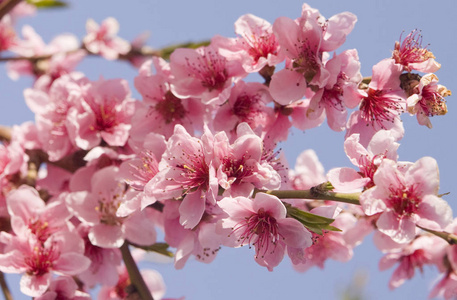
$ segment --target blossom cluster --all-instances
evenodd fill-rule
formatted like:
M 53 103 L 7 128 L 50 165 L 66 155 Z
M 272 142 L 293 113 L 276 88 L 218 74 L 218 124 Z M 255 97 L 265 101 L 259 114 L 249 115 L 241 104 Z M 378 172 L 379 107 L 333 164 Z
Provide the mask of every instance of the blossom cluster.
M 16 126 L 0 146 L 0 272 L 22 274 L 20 291 L 37 299 L 90 299 L 89 290 L 100 284 L 99 299 L 121 299 L 127 297 L 132 280 L 122 262 L 129 245 L 150 251 L 158 243 L 157 228 L 164 232 L 164 240 L 174 251 L 174 266 L 180 270 L 191 257 L 206 264 L 212 262 L 222 247 L 253 246 L 255 262 L 271 271 L 287 256 L 297 271 L 304 271 L 314 266 L 322 268 L 328 259 L 348 261 L 365 236 L 374 231 L 375 244 L 385 255 L 380 263 L 381 270 L 399 264 L 390 281 L 390 288 L 398 287 L 426 264 L 435 265 L 444 275 L 430 295 L 453 298 L 457 281 L 456 248 L 432 233 L 444 231 L 457 234 L 451 209 L 439 194 L 438 165 L 432 157 L 424 157 L 413 163 L 398 161 L 397 149 L 405 131 L 401 122 L 402 113 L 416 114 L 419 124 L 432 128 L 430 117 L 447 113 L 445 97 L 451 95 L 434 74 L 440 67 L 430 50 L 422 46 L 420 32 L 414 31 L 395 44 L 392 55 L 373 66 L 371 77 L 363 78 L 356 48 L 338 52 L 358 20 L 352 13 L 344 12 L 327 19 L 305 3 L 297 19 L 280 17 L 272 23 L 248 13 L 235 22 L 236 37 L 214 36 L 208 44 L 197 48 L 177 48 L 167 60 L 157 56 L 148 59 L 142 51 L 144 39 L 129 42 L 117 36 L 119 25 L 112 17 L 99 24 L 92 20 L 87 21 L 87 35 L 80 40 L 71 35 L 61 35 L 46 45 L 31 27 L 22 27 L 22 39 L 15 34 L 14 17 L 33 10 L 25 4 L 17 7 L 0 21 L 0 49 L 20 56 L 6 65 L 11 78 L 34 75 L 34 85 L 24 91 L 25 102 L 35 115 L 35 121 Z M 275 147 L 279 142 L 288 140 L 291 127 L 306 130 L 322 125 L 325 120 L 330 129 L 345 133 L 344 150 L 355 168 L 335 168 L 326 173 L 312 150 L 302 152 L 293 171 Z M 125 59 L 139 69 L 133 86 L 143 99 L 134 99 L 127 79 L 90 79 L 74 69 L 86 55 L 97 55 L 109 60 Z M 143 270 L 141 274 L 154 299 L 161 299 L 165 294 L 163 280 L 157 272 Z M 338 203 L 329 195 L 359 194 L 360 205 Z M 309 191 L 306 197 L 284 196 L 278 191 Z M 251 81 L 251 74 L 260 74 L 264 83 Z M 135 259 L 140 260 L 144 253 L 137 253 Z

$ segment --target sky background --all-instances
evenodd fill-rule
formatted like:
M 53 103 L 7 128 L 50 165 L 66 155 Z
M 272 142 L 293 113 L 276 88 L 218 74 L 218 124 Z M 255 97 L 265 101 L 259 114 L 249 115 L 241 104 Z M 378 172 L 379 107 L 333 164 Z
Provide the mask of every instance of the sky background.
M 354 258 L 348 263 L 328 261 L 323 271 L 315 268 L 303 273 L 294 272 L 288 257 L 272 273 L 256 264 L 253 258 L 254 250 L 246 248 L 236 249 L 222 248 L 214 262 L 209 265 L 190 260 L 183 270 L 175 271 L 172 264 L 145 263 L 140 266 L 156 269 L 163 275 L 167 288 L 166 297 L 178 297 L 185 296 L 187 300 L 238 299 L 340 299 L 343 292 L 357 276 L 367 281 L 363 291 L 364 299 L 426 299 L 433 282 L 439 276 L 433 268 L 425 267 L 424 272 L 394 291 L 388 290 L 388 282 L 393 270 L 379 272 L 377 265 L 382 254 L 373 246 L 371 234 L 365 240 L 363 244 L 355 249 Z M 59 33 L 70 32 L 81 38 L 85 35 L 85 23 L 90 17 L 98 23 L 110 16 L 115 17 L 120 23 L 120 36 L 130 41 L 145 30 L 151 33 L 147 45 L 158 48 L 181 42 L 206 40 L 217 34 L 234 38 L 234 22 L 243 14 L 250 13 L 265 19 L 272 24 L 277 17 L 286 16 L 293 19 L 300 16 L 302 1 L 239 0 L 221 1 L 209 0 L 175 1 L 132 0 L 128 1 L 110 0 L 72 0 L 69 8 L 39 11 L 36 16 L 22 19 L 18 25 L 31 24 L 47 43 Z M 312 7 L 319 9 L 320 13 L 327 18 L 344 11 L 353 12 L 359 19 L 347 42 L 336 52 L 354 48 L 358 50 L 363 76 L 370 76 L 372 66 L 381 60 L 390 56 L 395 42 L 405 30 L 404 36 L 414 29 L 422 30 L 424 46 L 428 44 L 442 68 L 436 73 L 441 83 L 457 94 L 457 55 L 457 4 L 456 0 L 438 1 L 394 1 L 390 0 L 366 1 L 319 0 L 306 2 Z M 440 168 L 441 184 L 440 193 L 451 192 L 445 199 L 457 213 L 457 188 L 455 172 L 457 168 L 456 115 L 455 95 L 447 98 L 449 112 L 446 116 L 432 118 L 433 130 L 418 125 L 415 117 L 402 115 L 406 132 L 399 150 L 400 160 L 413 162 L 424 156 L 432 156 L 437 160 Z M 288 142 L 280 144 L 292 169 L 299 153 L 307 149 L 315 150 L 326 171 L 332 168 L 351 165 L 343 150 L 344 133 L 331 132 L 324 123 L 321 127 L 304 132 L 293 131 Z M 14 81 L 7 78 L 3 65 L 0 74 L 0 125 L 12 125 L 31 120 L 35 117 L 25 104 L 22 92 L 33 83 L 29 77 Z M 138 71 L 124 62 L 109 62 L 99 58 L 90 57 L 85 59 L 77 68 L 93 81 L 102 76 L 108 79 L 123 78 L 128 80 L 134 96 L 138 97 L 138 93 L 133 90 L 133 80 Z M 15 299 L 29 299 L 19 293 L 18 276 L 8 276 L 7 278 Z

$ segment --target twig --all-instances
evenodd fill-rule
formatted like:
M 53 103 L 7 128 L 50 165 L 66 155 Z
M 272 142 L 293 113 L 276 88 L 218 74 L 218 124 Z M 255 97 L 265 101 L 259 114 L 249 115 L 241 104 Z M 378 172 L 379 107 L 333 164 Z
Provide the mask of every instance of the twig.
M 425 231 L 433 234 L 447 241 L 450 245 L 454 245 L 457 244 L 457 235 L 448 232 L 442 231 L 437 231 L 425 228 L 418 225 L 415 225 L 419 228 Z
M 0 285 L 2 289 L 3 294 L 5 298 L 5 300 L 13 300 L 13 298 L 11 294 L 5 279 L 3 272 L 0 272 Z
M 18 4 L 23 0 L 6 0 L 0 4 L 0 20 L 7 14 Z
M 0 141 L 3 142 L 9 142 L 11 139 L 11 128 L 5 126 L 1 126 L 0 124 Z
M 129 247 L 126 241 L 120 248 L 122 254 L 123 260 L 127 269 L 130 279 L 131 283 L 133 284 L 140 296 L 144 300 L 154 300 L 151 293 L 145 283 L 143 278 L 140 273 L 137 265 L 132 256 L 130 252 Z

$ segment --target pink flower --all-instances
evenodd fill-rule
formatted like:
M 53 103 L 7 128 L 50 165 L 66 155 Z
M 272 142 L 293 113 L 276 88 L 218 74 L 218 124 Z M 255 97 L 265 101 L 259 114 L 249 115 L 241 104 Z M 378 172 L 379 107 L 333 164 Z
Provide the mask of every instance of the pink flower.
M 258 193 L 253 201 L 250 198 L 240 197 L 233 198 L 225 197 L 217 203 L 228 216 L 220 221 L 220 225 L 224 232 L 230 232 L 224 243 L 228 246 L 237 247 L 245 245 L 253 245 L 255 248 L 255 259 L 257 263 L 268 268 L 269 272 L 282 261 L 286 247 L 297 248 L 304 248 L 308 247 L 312 244 L 311 235 L 300 222 L 294 219 L 286 217 L 286 209 L 284 205 L 277 197 L 262 193 Z
M 62 158 L 66 155 L 76 150 L 74 143 L 69 134 L 69 115 L 72 108 L 74 109 L 83 101 L 83 90 L 88 80 L 75 74 L 67 75 L 55 80 L 48 92 L 46 92 L 36 89 L 25 89 L 24 94 L 27 104 L 34 113 L 38 131 L 38 137 L 42 145 L 42 149 L 48 154 L 51 161 L 56 161 Z
M 245 71 L 249 73 L 260 71 L 264 66 L 274 66 L 284 60 L 284 54 L 279 52 L 279 45 L 275 36 L 273 33 L 271 24 L 265 20 L 251 14 L 247 14 L 240 17 L 235 23 L 235 32 L 240 37 L 232 39 L 216 36 L 212 40 L 213 45 L 218 47 L 221 54 L 231 60 L 240 60 Z
M 132 120 L 132 126 L 131 135 L 133 139 L 143 140 L 144 136 L 150 132 L 154 132 L 162 134 L 168 138 L 173 134 L 173 129 L 176 124 L 180 124 L 185 127 L 188 132 L 193 133 L 195 129 L 203 129 L 203 123 L 207 117 L 205 113 L 205 105 L 201 103 L 201 99 L 193 98 L 183 99 L 175 96 L 170 89 L 171 73 L 169 64 L 164 60 L 160 58 L 153 58 L 142 65 L 139 71 L 139 75 L 135 79 L 135 87 L 139 91 L 143 98 L 143 102 L 137 102 L 135 114 Z M 152 74 L 151 67 L 154 67 L 156 74 Z
M 325 69 L 328 70 L 330 75 L 326 84 L 322 89 L 317 90 L 311 99 L 310 105 L 305 115 L 311 119 L 318 119 L 324 112 L 327 116 L 327 123 L 332 130 L 339 131 L 344 130 L 346 126 L 347 112 L 346 107 L 353 108 L 357 106 L 361 100 L 361 95 L 358 90 L 358 86 L 362 79 L 357 51 L 355 49 L 351 50 L 347 50 L 337 56 L 336 55 L 325 64 Z
M 447 202 L 437 196 L 439 185 L 438 167 L 436 161 L 432 158 L 428 157 L 424 157 L 408 167 L 399 170 L 397 163 L 389 159 L 384 159 L 375 174 L 373 179 L 375 186 L 362 193 L 360 200 L 362 207 L 367 215 L 381 214 L 376 224 L 379 231 L 389 236 L 397 243 L 406 243 L 410 241 L 415 237 L 416 225 L 429 229 L 436 230 L 440 230 L 452 221 L 452 212 Z
M 404 130 L 399 117 L 399 115 L 406 110 L 406 103 L 405 94 L 400 85 L 401 66 L 395 63 L 393 59 L 384 59 L 373 67 L 373 75 L 367 91 L 364 95 L 359 107 L 359 111 L 353 112 L 348 123 L 347 137 L 354 133 L 360 133 L 360 137 L 362 145 L 367 145 L 374 133 L 382 129 L 387 130 L 391 130 L 397 140 L 403 138 Z
M 338 190 L 348 192 L 354 192 L 374 186 L 373 177 L 378 167 L 384 158 L 386 158 L 397 161 L 397 151 L 399 144 L 395 142 L 395 138 L 392 136 L 390 131 L 380 130 L 372 138 L 366 148 L 360 143 L 360 134 L 353 134 L 347 138 L 344 143 L 345 152 L 353 164 L 359 168 L 359 171 L 349 168 L 337 168 L 330 170 L 327 176 L 334 187 Z
M 275 22 L 273 26 L 273 30 L 277 37 L 282 50 L 286 53 L 288 60 L 286 60 L 286 68 L 274 74 L 270 84 L 270 91 L 273 97 L 279 104 L 286 105 L 300 99 L 305 93 L 308 85 L 323 87 L 326 83 L 330 74 L 324 67 L 321 58 L 320 47 L 322 36 L 322 29 L 315 19 L 300 18 L 298 22 L 286 17 L 279 17 Z
M 129 215 L 128 217 L 120 217 L 116 214 L 119 206 L 124 202 L 126 198 L 131 197 L 131 191 L 126 187 L 124 182 L 118 178 L 118 167 L 110 166 L 97 171 L 93 175 L 91 179 L 91 190 L 71 193 L 67 196 L 66 201 L 68 206 L 75 214 L 81 222 L 90 226 L 88 237 L 93 245 L 106 248 L 119 248 L 127 238 L 134 243 L 142 245 L 150 245 L 154 243 L 156 239 L 155 227 L 151 225 L 151 221 L 148 210 L 138 211 Z
M 34 298 L 37 300 L 55 300 L 59 299 L 78 300 L 91 299 L 91 296 L 87 293 L 78 290 L 78 287 L 74 280 L 70 277 L 65 277 L 61 276 L 52 280 L 47 291 L 41 296 Z
M 213 122 L 215 129 L 219 131 L 234 132 L 239 123 L 246 122 L 254 131 L 265 130 L 268 125 L 269 126 L 274 116 L 273 108 L 266 106 L 273 101 L 266 86 L 260 83 L 239 81 L 233 87 L 228 101 L 219 107 Z
M 184 197 L 181 204 L 179 211 L 181 215 L 180 222 L 185 228 L 193 228 L 198 224 L 202 217 L 205 210 L 206 204 L 212 205 L 216 204 L 216 198 L 218 191 L 218 185 L 214 167 L 212 163 L 213 154 L 212 133 L 207 129 L 201 139 L 192 136 L 179 124 L 175 126 L 174 133 L 168 141 L 166 150 L 159 165 L 160 172 L 145 186 L 146 195 L 152 199 L 163 200 Z
M 228 60 L 218 52 L 217 48 L 212 45 L 207 47 L 201 47 L 197 49 L 177 49 L 170 55 L 170 65 L 173 78 L 171 82 L 171 89 L 174 95 L 181 98 L 186 98 L 193 97 L 200 98 L 204 104 L 222 104 L 227 100 L 230 94 L 231 85 L 242 76 L 245 74 L 239 62 Z
M 345 41 L 346 37 L 352 30 L 357 19 L 353 14 L 345 12 L 334 16 L 327 20 L 316 10 L 311 8 L 307 4 L 303 4 L 302 16 L 295 21 L 285 17 L 278 18 L 273 25 L 273 31 L 278 38 L 279 45 L 287 57 L 286 64 L 286 68 L 274 74 L 270 86 L 271 94 L 276 101 L 282 105 L 286 105 L 301 98 L 305 94 L 307 86 L 313 86 L 321 88 L 325 86 L 330 75 L 329 71 L 324 68 L 322 60 L 322 53 L 326 51 L 334 51 Z
M 290 176 L 294 189 L 309 189 L 312 187 L 322 183 L 326 181 L 325 175 L 324 168 L 320 162 L 314 150 L 309 149 L 304 151 L 297 157 L 294 170 L 292 170 Z
M 355 245 L 351 244 L 352 239 L 346 239 L 345 233 L 356 226 L 357 219 L 350 213 L 340 213 L 342 209 L 335 205 L 333 206 L 323 206 L 316 208 L 311 211 L 312 213 L 336 220 L 331 224 L 343 231 L 340 232 L 328 231 L 323 231 L 323 235 L 312 233 L 313 244 L 304 250 L 303 258 L 303 262 L 296 261 L 291 257 L 294 269 L 300 272 L 303 272 L 314 266 L 316 266 L 323 270 L 325 262 L 329 259 L 345 262 L 349 261 L 353 255 L 353 248 Z
M 28 157 L 26 154 L 24 149 L 20 146 L 18 142 L 14 142 L 6 145 L 0 144 L 0 179 L 13 175 L 18 172 L 25 173 L 27 169 L 27 165 Z
M 58 57 L 47 60 L 43 60 L 39 66 L 35 66 L 31 61 L 27 60 L 12 61 L 7 63 L 8 72 L 8 76 L 15 80 L 21 75 L 34 75 L 39 76 L 45 74 L 52 75 L 54 80 L 61 75 L 68 73 L 72 70 L 82 57 L 82 53 L 78 52 L 70 54 L 65 53 L 77 50 L 79 46 L 79 41 L 74 35 L 68 34 L 62 34 L 53 39 L 49 44 L 45 44 L 41 37 L 36 33 L 32 27 L 25 25 L 22 30 L 23 40 L 18 41 L 17 44 L 10 48 L 10 51 L 14 52 L 21 56 L 29 57 L 53 55 L 58 54 Z
M 102 300 L 114 300 L 129 299 L 129 291 L 132 290 L 128 287 L 132 284 L 126 267 L 123 265 L 118 268 L 117 273 L 119 274 L 119 278 L 118 282 L 114 285 L 110 286 L 103 286 L 100 290 L 97 299 Z M 152 270 L 141 270 L 140 272 L 147 287 L 151 293 L 153 299 L 158 300 L 162 299 L 165 293 L 165 284 L 163 279 L 159 272 Z
M 159 171 L 159 162 L 166 149 L 166 143 L 164 137 L 157 134 L 151 133 L 144 137 L 144 144 L 137 148 L 138 153 L 135 158 L 124 161 L 120 166 L 120 175 L 130 187 L 140 192 L 135 196 L 121 204 L 117 213 L 120 216 L 126 216 L 137 210 L 143 209 L 147 206 L 155 202 L 155 198 L 150 198 L 143 192 L 146 185 Z
M 446 273 L 445 273 L 440 280 L 433 288 L 429 295 L 429 299 L 439 297 L 444 297 L 444 299 L 448 300 L 455 299 L 457 287 L 457 273 L 454 271 L 450 271 Z
M 0 52 L 8 50 L 13 46 L 17 45 L 17 40 L 16 33 L 10 18 L 6 17 L 4 17 L 0 22 Z
M 127 141 L 131 124 L 131 118 L 134 112 L 135 107 L 135 103 L 134 99 L 130 98 L 130 91 L 128 87 L 128 83 L 122 79 L 104 80 L 102 77 L 100 80 L 91 83 L 83 95 L 83 99 L 78 108 L 74 107 L 68 113 L 68 119 L 67 128 L 71 137 L 77 146 L 86 150 L 99 145 L 102 139 L 110 146 L 124 146 Z
M 438 71 L 440 69 L 441 65 L 434 60 L 435 57 L 432 52 L 427 49 L 426 47 L 422 47 L 422 36 L 420 35 L 420 31 L 414 30 L 407 35 L 403 42 L 396 42 L 392 56 L 396 63 L 402 65 L 404 70 L 408 72 L 415 70 L 426 73 L 430 73 Z
M 84 241 L 84 255 L 91 260 L 91 266 L 77 276 L 84 283 L 86 287 L 91 288 L 98 284 L 114 286 L 119 278 L 116 268 L 121 265 L 122 257 L 119 249 L 109 249 L 96 246 L 92 244 L 88 236 L 91 226 L 87 225 L 81 223 L 76 230 Z
M 11 225 L 15 234 L 22 237 L 31 234 L 35 235 L 37 240 L 43 242 L 47 240 L 50 236 L 59 231 L 69 227 L 68 222 L 71 217 L 70 213 L 67 209 L 65 203 L 59 198 L 46 204 L 40 197 L 37 191 L 33 188 L 29 186 L 24 185 L 8 194 L 6 199 L 9 213 L 11 217 Z
M 4 254 L 0 254 L 0 271 L 7 273 L 23 273 L 20 284 L 21 292 L 32 297 L 37 297 L 43 294 L 49 286 L 51 282 L 52 272 L 63 275 L 73 276 L 78 274 L 88 268 L 90 264 L 90 260 L 83 255 L 84 249 L 84 245 L 80 237 L 75 233 L 61 230 L 51 235 L 48 239 L 43 242 L 39 241 L 34 234 L 17 237 L 4 232 L 0 233 L 0 242 L 6 244 Z
M 225 132 L 218 132 L 215 137 L 215 163 L 217 167 L 217 176 L 219 185 L 224 189 L 224 196 L 249 196 L 252 192 L 254 188 L 263 189 L 278 189 L 281 182 L 280 176 L 267 161 L 262 161 L 264 152 L 262 139 L 256 135 L 247 123 L 241 123 L 237 128 L 237 138 L 231 146 Z
M 431 122 L 429 118 L 436 115 L 443 115 L 447 113 L 447 106 L 444 97 L 451 95 L 451 91 L 438 83 L 438 77 L 434 74 L 427 74 L 421 78 L 419 83 L 414 87 L 411 95 L 407 99 L 407 111 L 414 116 L 415 113 L 419 124 L 432 128 Z
M 200 221 L 196 227 L 191 229 L 186 229 L 180 223 L 180 214 L 179 209 L 180 205 L 177 201 L 171 200 L 164 201 L 163 217 L 164 219 L 163 224 L 165 235 L 165 241 L 172 247 L 176 248 L 174 259 L 174 265 L 176 269 L 182 269 L 191 256 L 200 262 L 207 263 L 211 263 L 215 258 L 221 246 L 221 238 L 216 230 L 216 218 L 214 214 L 206 216 L 205 220 Z M 218 208 L 215 206 L 210 206 L 215 210 Z
M 392 251 L 380 259 L 379 268 L 382 271 L 392 267 L 398 262 L 399 264 L 395 270 L 389 282 L 389 288 L 394 289 L 400 286 L 408 279 L 413 278 L 416 268 L 423 272 L 423 266 L 431 263 L 432 257 L 430 250 L 436 246 L 436 239 L 429 236 L 420 236 L 411 243 L 400 248 L 400 250 Z
M 52 56 L 46 64 L 42 62 L 40 73 L 37 79 L 34 84 L 34 88 L 39 89 L 44 91 L 48 91 L 54 81 L 62 76 L 72 73 L 77 66 L 86 55 L 86 51 L 82 50 L 72 51 L 68 53 L 62 52 L 57 53 Z
M 83 42 L 86 49 L 92 53 L 100 55 L 109 60 L 116 60 L 120 55 L 127 54 L 130 50 L 130 45 L 128 42 L 117 36 L 119 29 L 119 24 L 116 19 L 110 17 L 103 21 L 100 26 L 93 20 L 89 19 L 86 24 L 87 35 L 84 37 Z

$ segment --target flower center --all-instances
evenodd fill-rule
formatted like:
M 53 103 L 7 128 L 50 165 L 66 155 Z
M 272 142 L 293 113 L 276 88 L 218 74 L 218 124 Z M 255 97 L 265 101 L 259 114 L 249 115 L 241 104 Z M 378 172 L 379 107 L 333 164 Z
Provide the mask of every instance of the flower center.
M 119 187 L 116 190 L 107 192 L 106 196 L 100 193 L 98 200 L 98 205 L 95 209 L 97 210 L 99 214 L 100 222 L 104 224 L 116 226 L 122 224 L 123 218 L 117 217 L 116 214 L 117 211 L 122 202 L 123 197 L 127 188 L 128 187 L 124 184 L 119 183 Z
M 115 103 L 110 101 L 106 101 L 102 104 L 98 104 L 93 101 L 89 101 L 88 103 L 95 115 L 96 120 L 95 124 L 92 129 L 98 131 L 106 131 L 118 125 L 118 118 L 116 110 Z
M 260 209 L 257 213 L 252 215 L 241 222 L 233 229 L 233 232 L 242 231 L 238 241 L 243 245 L 246 243 L 255 246 L 256 250 L 256 257 L 264 257 L 268 250 L 273 246 L 270 253 L 274 252 L 277 242 L 283 238 L 279 232 L 279 227 L 275 218 L 271 216 L 269 212 L 264 211 L 264 209 Z
M 267 58 L 268 54 L 278 55 L 276 50 L 278 46 L 274 34 L 257 36 L 253 34 L 249 37 L 246 35 L 244 38 L 248 43 L 250 47 L 248 50 L 248 54 L 251 56 L 256 64 L 261 57 Z
M 228 78 L 226 67 L 226 60 L 225 58 L 210 50 L 205 50 L 205 53 L 197 58 L 197 62 L 190 62 L 188 58 L 186 58 L 188 69 L 193 72 L 188 75 L 200 80 L 203 87 L 209 89 L 209 91 L 216 90 L 221 90 L 223 89 Z
M 244 93 L 238 97 L 235 102 L 232 109 L 233 114 L 240 118 L 243 121 L 252 121 L 255 115 L 262 111 L 257 107 L 260 100 L 260 95 L 258 94 L 252 95 L 248 95 Z
M 398 189 L 390 188 L 390 193 L 388 201 L 387 206 L 391 208 L 400 218 L 405 216 L 408 217 L 416 213 L 419 205 L 421 201 L 417 196 L 417 191 L 414 184 L 413 186 L 407 187 L 403 187 L 402 189 Z
M 162 100 L 156 104 L 155 108 L 162 116 L 167 124 L 180 120 L 184 118 L 187 112 L 182 104 L 181 100 L 172 94 L 171 91 L 167 91 Z
M 418 31 L 414 30 L 409 34 L 402 43 L 396 41 L 392 57 L 396 63 L 406 66 L 411 63 L 420 63 L 425 61 L 431 58 L 435 58 L 432 52 L 427 49 L 422 47 L 422 37 Z
M 318 45 L 311 46 L 309 41 L 305 40 L 299 47 L 300 51 L 299 57 L 293 61 L 293 68 L 296 72 L 303 73 L 305 79 L 306 79 L 307 83 L 311 82 L 314 77 L 320 70 L 320 65 L 318 61 L 317 52 Z
M 25 258 L 25 263 L 28 267 L 26 273 L 29 275 L 38 277 L 48 273 L 50 269 L 52 269 L 54 261 L 59 258 L 60 254 L 55 248 L 55 244 L 53 242 L 49 248 L 45 248 L 39 241 L 34 247 L 30 255 Z
M 143 191 L 144 185 L 148 182 L 159 172 L 158 167 L 158 162 L 153 153 L 146 150 L 141 152 L 140 157 L 141 155 L 142 165 L 138 166 L 132 164 L 130 165 L 134 171 L 132 172 L 132 176 L 136 178 L 140 181 L 140 184 L 133 182 L 129 182 L 131 187 L 136 190 Z
M 384 122 L 389 122 L 393 123 L 396 117 L 402 109 L 398 99 L 388 97 L 385 95 L 385 91 L 380 90 L 368 89 L 368 96 L 363 99 L 360 105 L 361 115 L 364 120 L 369 123 L 373 125 L 376 123 L 380 128 L 385 129 Z
M 445 115 L 447 112 L 446 100 L 445 102 L 444 96 L 450 95 L 450 92 L 445 89 L 446 91 L 444 95 L 441 94 L 439 89 L 436 84 L 431 83 L 423 87 L 421 101 L 420 99 L 419 104 L 423 110 L 424 114 L 429 117 L 436 115 Z
M 203 155 L 194 154 L 190 154 L 184 153 L 184 158 L 185 163 L 181 165 L 177 165 L 176 167 L 181 170 L 181 177 L 174 179 L 180 183 L 185 194 L 189 193 L 199 189 L 208 190 L 209 186 L 209 168 L 204 159 Z
M 230 180 L 230 178 L 234 179 L 233 183 L 231 184 L 236 184 L 241 182 L 242 179 L 249 176 L 253 174 L 253 169 L 251 166 L 247 166 L 245 163 L 247 159 L 246 155 L 243 155 L 243 157 L 239 159 L 236 159 L 232 157 L 225 157 L 222 162 L 223 166 L 223 170 L 227 175 Z

